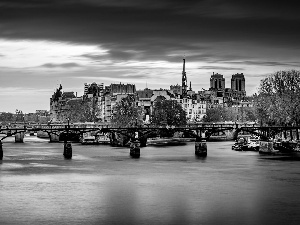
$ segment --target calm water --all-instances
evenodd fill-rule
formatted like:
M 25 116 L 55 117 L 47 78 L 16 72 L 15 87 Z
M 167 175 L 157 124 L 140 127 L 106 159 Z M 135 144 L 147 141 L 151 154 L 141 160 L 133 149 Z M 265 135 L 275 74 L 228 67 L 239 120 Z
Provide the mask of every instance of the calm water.
M 158 147 L 150 146 L 141 149 L 141 159 L 133 159 L 129 157 L 129 148 L 113 148 L 107 145 L 97 146 L 83 146 L 79 144 L 73 144 L 73 160 L 64 160 L 62 143 L 49 143 L 45 140 L 34 137 L 25 137 L 25 143 L 21 144 L 14 143 L 12 138 L 3 143 L 4 153 L 4 158 L 0 165 L 0 224 L 135 224 L 300 224 L 300 161 L 278 160 L 271 160 L 254 152 L 236 152 L 231 150 L 232 142 L 208 142 L 208 156 L 205 160 L 194 156 L 194 142 L 183 146 Z

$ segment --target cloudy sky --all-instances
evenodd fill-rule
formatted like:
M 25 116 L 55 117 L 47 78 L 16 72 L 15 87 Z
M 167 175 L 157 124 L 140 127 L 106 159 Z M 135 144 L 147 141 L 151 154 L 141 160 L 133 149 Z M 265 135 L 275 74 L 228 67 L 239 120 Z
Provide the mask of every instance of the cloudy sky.
M 188 84 L 191 80 L 193 90 L 209 89 L 209 77 L 213 72 L 223 74 L 226 80 L 226 87 L 230 87 L 231 74 L 244 73 L 246 80 L 246 90 L 249 95 L 255 93 L 261 79 L 277 70 L 300 69 L 300 14 L 295 1 L 284 1 L 278 4 L 274 1 L 246 0 L 119 0 L 0 0 L 0 111 L 14 112 L 17 108 L 27 113 L 40 109 L 49 109 L 49 99 L 60 82 L 64 91 L 78 92 L 78 96 L 83 95 L 83 84 L 95 82 L 107 85 L 114 83 L 135 83 L 138 89 L 151 88 L 169 88 L 170 85 L 181 84 L 182 60 L 185 54 Z

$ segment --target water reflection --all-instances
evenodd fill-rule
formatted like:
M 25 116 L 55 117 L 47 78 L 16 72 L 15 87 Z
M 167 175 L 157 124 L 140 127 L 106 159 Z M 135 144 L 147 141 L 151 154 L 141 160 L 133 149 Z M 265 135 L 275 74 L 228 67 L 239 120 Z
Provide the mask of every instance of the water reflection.
M 149 146 L 141 149 L 141 159 L 130 159 L 128 148 L 112 148 L 108 146 L 85 146 L 73 144 L 73 160 L 64 160 L 62 155 L 63 147 L 62 143 L 28 142 L 23 145 L 6 142 L 4 146 L 4 159 L 0 167 L 0 205 L 1 209 L 0 224 L 298 224 L 300 220 L 299 212 L 300 206 L 299 193 L 300 179 L 299 164 L 295 161 L 289 161 L 267 160 L 257 153 L 231 151 L 231 142 L 208 143 L 208 158 L 195 157 L 193 142 L 184 146 L 158 147 Z

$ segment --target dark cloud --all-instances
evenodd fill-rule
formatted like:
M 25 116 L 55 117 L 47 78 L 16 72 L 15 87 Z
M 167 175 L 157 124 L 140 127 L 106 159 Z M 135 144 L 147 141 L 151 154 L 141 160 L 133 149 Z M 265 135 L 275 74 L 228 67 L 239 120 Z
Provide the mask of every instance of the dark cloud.
M 69 68 L 80 67 L 82 66 L 76 63 L 67 63 L 57 64 L 51 63 L 47 63 L 42 65 L 39 67 L 54 68 Z
M 72 43 L 89 44 L 96 44 L 108 49 L 108 57 L 117 60 L 158 60 L 179 61 L 185 52 L 191 61 L 212 60 L 212 56 L 216 54 L 207 46 L 222 42 L 228 43 L 229 48 L 235 49 L 235 43 L 242 42 L 249 45 L 258 44 L 263 46 L 280 47 L 295 49 L 300 48 L 300 34 L 298 14 L 292 4 L 263 3 L 257 0 L 225 1 L 216 0 L 188 1 L 178 1 L 164 0 L 155 2 L 148 0 L 129 0 L 125 1 L 109 0 L 46 0 L 42 1 L 36 0 L 23 1 L 19 0 L 2 0 L 0 11 L 0 38 L 17 39 L 30 39 L 64 41 Z M 222 60 L 229 58 L 222 54 Z M 236 53 L 236 59 L 241 57 Z M 85 57 L 98 57 L 90 55 Z M 245 51 L 242 47 L 239 51 Z
M 8 7 L 8 8 L 12 7 L 25 8 L 37 6 L 42 6 L 52 4 L 56 1 L 50 0 L 1 0 L 0 2 L 0 6 L 3 7 Z
M 51 6 L 60 7 L 62 6 L 70 8 L 83 7 L 103 8 L 104 7 L 129 9 L 128 8 L 141 10 L 142 9 L 164 10 L 175 14 L 184 15 L 191 15 L 199 17 L 204 17 L 231 18 L 237 19 L 244 18 L 271 18 L 290 19 L 300 18 L 298 12 L 297 1 L 290 0 L 283 2 L 275 2 L 271 0 L 238 0 L 240 1 L 232 0 L 162 0 L 158 1 L 148 0 L 90 0 L 1 0 L 0 5 L 3 7 L 16 7 L 20 8 L 39 7 L 47 7 Z

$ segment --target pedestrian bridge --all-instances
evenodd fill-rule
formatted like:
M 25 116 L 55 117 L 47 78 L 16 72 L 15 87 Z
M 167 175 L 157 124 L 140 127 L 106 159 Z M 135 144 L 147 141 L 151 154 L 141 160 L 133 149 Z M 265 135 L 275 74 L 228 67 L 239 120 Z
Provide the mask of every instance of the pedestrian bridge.
M 68 158 L 72 157 L 70 138 L 73 135 L 82 135 L 88 132 L 92 132 L 96 135 L 100 133 L 105 134 L 110 134 L 111 142 L 117 134 L 123 135 L 129 138 L 131 142 L 130 152 L 132 156 L 140 154 L 140 147 L 145 147 L 147 142 L 147 137 L 152 134 L 161 132 L 168 133 L 181 132 L 191 137 L 195 138 L 195 155 L 206 156 L 207 154 L 206 141 L 213 135 L 217 133 L 229 131 L 233 132 L 235 138 L 241 132 L 245 132 L 259 136 L 263 140 L 267 141 L 280 132 L 287 136 L 289 136 L 291 140 L 294 139 L 299 140 L 299 131 L 300 127 L 276 126 L 259 126 L 254 123 L 200 123 L 188 124 L 184 126 L 170 126 L 166 125 L 158 126 L 149 125 L 126 127 L 117 127 L 105 124 L 73 124 L 68 122 L 67 124 L 15 124 L 8 126 L 0 126 L 0 134 L 2 134 L 2 138 L 0 140 L 0 158 L 4 157 L 3 156 L 2 140 L 10 136 L 15 136 L 15 142 L 22 143 L 25 135 L 25 133 L 37 133 L 41 132 L 46 133 L 49 137 L 51 142 L 58 142 L 61 135 L 64 135 L 64 153 L 65 157 L 69 154 Z

